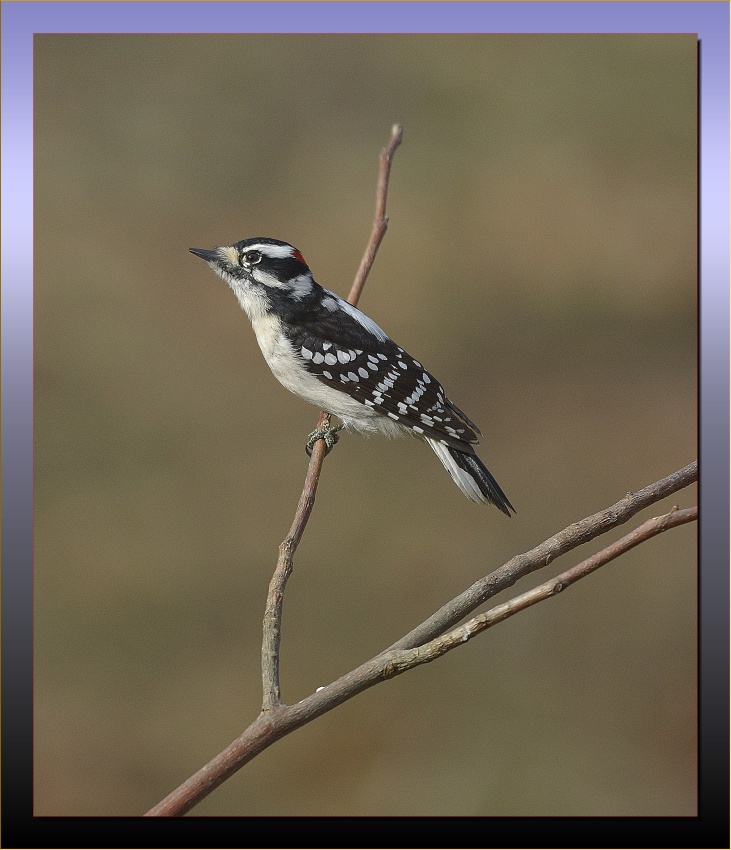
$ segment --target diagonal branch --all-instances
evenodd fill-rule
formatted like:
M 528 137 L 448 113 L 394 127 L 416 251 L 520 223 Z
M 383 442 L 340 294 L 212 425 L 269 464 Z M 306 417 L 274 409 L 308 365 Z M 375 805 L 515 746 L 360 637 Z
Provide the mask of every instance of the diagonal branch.
M 392 674 L 397 675 L 415 666 L 435 660 L 454 648 L 462 645 L 480 633 L 537 603 L 550 598 L 641 543 L 667 530 L 698 519 L 698 506 L 683 510 L 675 507 L 667 514 L 649 519 L 636 529 L 599 552 L 548 581 L 481 614 L 450 632 L 434 639 L 426 644 L 399 651 L 389 662 Z
M 560 556 L 619 525 L 625 523 L 641 510 L 698 480 L 698 464 L 697 460 L 665 478 L 634 493 L 630 493 L 613 505 L 595 514 L 572 524 L 526 553 L 516 556 L 496 570 L 478 581 L 393 645 L 388 649 L 406 649 L 419 646 L 444 633 L 483 603 L 530 573 L 547 565 Z
M 639 511 L 697 481 L 698 467 L 695 462 L 669 476 L 621 500 L 607 509 L 573 524 L 530 551 L 513 559 L 483 579 L 393 646 L 292 706 L 278 705 L 275 710 L 265 711 L 229 746 L 148 812 L 147 816 L 178 816 L 186 813 L 239 769 L 276 741 L 370 687 L 438 657 L 464 643 L 475 635 L 538 602 L 550 598 L 631 548 L 655 535 L 698 518 L 697 508 L 680 511 L 675 509 L 664 516 L 651 519 L 615 543 L 551 580 L 474 618 L 448 634 L 443 633 L 454 616 L 451 626 L 474 608 L 469 606 L 478 595 L 486 599 L 529 573 L 547 566 L 556 557 L 626 522 Z M 419 642 L 416 635 L 433 635 Z
M 280 545 L 278 561 L 270 584 L 265 608 L 262 651 L 263 712 L 273 712 L 282 706 L 279 670 L 279 659 L 283 597 L 286 584 L 293 568 L 293 556 L 307 524 L 313 506 L 326 449 L 324 440 L 320 439 L 314 444 L 304 486 L 291 528 L 285 539 Z M 391 165 L 394 154 L 402 139 L 402 126 L 396 123 L 392 128 L 389 144 L 381 151 L 374 221 L 371 234 L 362 260 L 347 300 L 356 306 L 379 247 L 387 228 L 386 202 Z M 323 411 L 318 418 L 317 428 L 328 427 L 329 415 Z

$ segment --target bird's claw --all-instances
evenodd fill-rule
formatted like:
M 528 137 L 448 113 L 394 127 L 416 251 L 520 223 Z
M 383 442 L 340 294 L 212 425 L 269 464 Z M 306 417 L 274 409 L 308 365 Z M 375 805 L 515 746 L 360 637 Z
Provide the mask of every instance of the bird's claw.
M 311 457 L 314 445 L 318 440 L 323 439 L 326 445 L 326 456 L 330 452 L 334 445 L 338 442 L 339 438 L 338 432 L 344 428 L 343 423 L 335 426 L 318 428 L 309 435 L 305 450 L 308 457 Z

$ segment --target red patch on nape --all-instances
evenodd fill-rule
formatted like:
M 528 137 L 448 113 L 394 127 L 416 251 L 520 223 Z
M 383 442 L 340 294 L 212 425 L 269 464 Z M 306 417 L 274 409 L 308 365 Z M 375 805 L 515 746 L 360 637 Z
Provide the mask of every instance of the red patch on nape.
M 292 252 L 291 256 L 299 261 L 304 265 L 307 266 L 307 264 L 303 256 L 299 250 L 294 249 Z

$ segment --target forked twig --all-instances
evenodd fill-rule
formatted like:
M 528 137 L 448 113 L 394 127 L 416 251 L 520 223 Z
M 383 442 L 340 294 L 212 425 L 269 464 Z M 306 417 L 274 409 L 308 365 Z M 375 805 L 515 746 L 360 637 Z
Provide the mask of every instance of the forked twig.
M 150 816 L 178 816 L 186 813 L 240 768 L 282 737 L 378 683 L 434 659 L 463 644 L 476 634 L 537 602 L 551 597 L 572 583 L 585 577 L 623 552 L 656 534 L 697 518 L 697 509 L 671 512 L 665 516 L 652 519 L 599 553 L 535 589 L 497 606 L 445 635 L 445 624 L 460 611 L 468 610 L 464 596 L 473 604 L 475 594 L 488 598 L 516 581 L 518 577 L 545 567 L 556 557 L 626 522 L 639 511 L 697 481 L 698 467 L 695 462 L 636 493 L 629 494 L 613 506 L 573 524 L 525 554 L 516 557 L 475 585 L 393 646 L 294 705 L 279 705 L 275 711 L 264 712 L 228 747 L 146 814 Z M 434 636 L 420 643 L 415 640 L 418 634 Z
M 572 524 L 526 553 L 514 557 L 503 565 L 475 583 L 394 644 L 388 649 L 406 649 L 420 646 L 441 635 L 458 623 L 483 603 L 514 584 L 528 574 L 547 565 L 562 555 L 631 519 L 635 514 L 697 481 L 699 462 L 695 461 L 676 472 L 634 493 L 629 493 L 616 503 L 595 514 Z
M 698 519 L 698 506 L 683 510 L 675 507 L 667 514 L 651 518 L 634 530 L 585 560 L 548 581 L 529 590 L 481 614 L 448 633 L 435 638 L 427 643 L 410 649 L 400 650 L 390 661 L 390 670 L 393 676 L 415 666 L 435 660 L 456 647 L 462 645 L 480 633 L 537 603 L 550 598 L 641 543 L 667 530 Z

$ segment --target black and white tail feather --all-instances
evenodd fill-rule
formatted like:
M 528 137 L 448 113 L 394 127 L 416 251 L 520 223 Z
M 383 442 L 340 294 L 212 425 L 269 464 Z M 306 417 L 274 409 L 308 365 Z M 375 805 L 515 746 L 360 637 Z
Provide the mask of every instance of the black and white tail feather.
M 428 443 L 463 494 L 473 501 L 480 503 L 492 504 L 499 508 L 506 515 L 510 516 L 510 511 L 514 509 L 495 479 L 476 454 L 458 450 L 431 438 L 426 438 Z
M 480 431 L 462 411 L 448 399 L 440 383 L 415 359 L 394 343 L 380 327 L 364 313 L 316 283 L 302 255 L 295 247 L 277 240 L 260 237 L 213 249 L 189 249 L 203 259 L 230 286 L 252 323 L 260 347 L 273 374 L 289 390 L 322 409 L 339 417 L 348 430 L 394 437 L 407 432 L 426 441 L 465 496 L 478 503 L 493 505 L 509 516 L 514 509 L 497 482 L 474 452 Z

